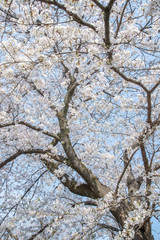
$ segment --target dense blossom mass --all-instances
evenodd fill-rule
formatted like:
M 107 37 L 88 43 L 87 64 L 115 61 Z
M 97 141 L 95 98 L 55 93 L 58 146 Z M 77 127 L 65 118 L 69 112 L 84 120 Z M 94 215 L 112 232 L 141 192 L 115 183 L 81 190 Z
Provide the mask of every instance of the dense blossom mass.
M 145 0 L 1 0 L 0 7 L 0 157 L 0 240 L 31 240 L 35 239 L 46 240 L 110 239 L 119 240 L 154 240 L 152 222 L 155 218 L 159 221 L 160 185 L 160 47 L 160 2 L 156 0 L 149 1 Z

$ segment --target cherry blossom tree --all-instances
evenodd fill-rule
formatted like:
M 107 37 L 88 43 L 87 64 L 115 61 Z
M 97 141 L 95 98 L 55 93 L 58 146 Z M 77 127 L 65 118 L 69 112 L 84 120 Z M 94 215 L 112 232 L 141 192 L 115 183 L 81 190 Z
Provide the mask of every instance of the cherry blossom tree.
M 0 5 L 1 18 L 0 37 L 0 51 L 1 55 L 0 72 L 0 134 L 1 138 L 0 167 L 0 193 L 0 220 L 0 239 L 5 240 L 13 239 L 17 240 L 50 239 L 68 240 L 85 239 L 116 239 L 153 240 L 152 218 L 159 220 L 160 185 L 160 58 L 159 36 L 160 32 L 160 4 L 158 0 L 8 0 L 1 0 Z

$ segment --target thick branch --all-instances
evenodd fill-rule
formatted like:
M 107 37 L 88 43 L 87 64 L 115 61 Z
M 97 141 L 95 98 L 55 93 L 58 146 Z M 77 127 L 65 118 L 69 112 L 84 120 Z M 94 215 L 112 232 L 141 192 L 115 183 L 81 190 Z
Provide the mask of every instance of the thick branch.
M 18 121 L 20 122 L 14 122 L 2 124 L 0 124 L 0 128 L 11 126 L 16 126 L 18 124 L 23 125 L 27 127 L 36 131 L 41 132 L 45 135 L 47 135 L 47 136 L 55 138 L 59 141 L 59 139 L 58 135 L 50 133 L 51 132 L 46 131 L 39 127 L 34 126 L 29 123 L 27 123 L 23 121 Z
M 48 151 L 47 150 L 37 149 L 29 149 L 27 150 L 20 150 L 16 153 L 11 156 L 4 161 L 0 163 L 0 169 L 4 166 L 10 162 L 14 160 L 18 157 L 22 155 L 31 154 L 44 154 Z
M 150 170 L 148 162 L 148 160 L 145 149 L 143 142 L 140 146 L 142 157 L 142 159 L 143 161 L 146 174 L 148 174 L 149 170 Z
M 50 1 L 51 0 L 36 0 L 38 1 L 52 5 L 53 5 L 59 8 L 60 9 L 64 10 L 69 16 L 73 18 L 73 20 L 74 20 L 78 23 L 84 26 L 86 26 L 91 29 L 95 31 L 96 33 L 96 28 L 91 24 L 86 22 L 76 14 L 68 10 L 67 9 L 65 6 L 66 5 L 61 4 L 58 2 L 54 0 Z
M 156 85 L 155 83 L 155 85 L 150 91 L 151 94 L 160 84 L 160 79 L 157 83 Z
M 153 134 L 153 133 L 160 124 L 160 114 L 158 118 L 158 119 L 152 123 L 152 124 L 151 128 L 144 129 L 142 134 L 139 137 L 137 141 L 138 142 L 133 143 L 131 147 L 132 150 L 136 149 L 135 150 L 131 156 L 125 164 L 125 166 L 119 178 L 116 188 L 115 193 L 117 194 L 119 186 L 120 183 L 128 167 L 129 166 L 134 154 L 135 154 L 138 149 L 141 148 L 147 138 Z M 145 158 L 146 156 L 143 150 L 143 161 L 145 161 L 145 168 L 147 171 L 148 173 L 149 169 L 150 171 L 147 158 Z M 155 168 L 154 166 L 154 170 L 158 170 L 160 167 L 158 164 Z M 142 152 L 142 149 L 141 150 Z M 139 182 L 139 179 L 138 180 Z M 140 180 L 141 182 L 141 179 Z
M 111 67 L 112 71 L 113 69 L 114 71 L 115 72 L 126 81 L 129 82 L 133 83 L 137 85 L 142 88 L 145 92 L 149 92 L 147 88 L 141 83 L 134 80 L 130 78 L 129 78 L 123 74 L 123 73 L 119 71 L 120 70 L 114 67 Z
M 77 156 L 70 141 L 68 133 L 66 126 L 66 121 L 64 121 L 61 119 L 58 121 L 60 122 L 61 132 L 61 137 L 62 141 L 61 142 L 68 159 L 68 165 L 74 169 L 87 183 L 95 194 L 97 194 L 97 197 L 102 197 L 108 192 L 111 190 L 110 188 L 105 186 L 98 181 L 98 180 L 92 173 L 81 161 Z
M 157 120 L 153 122 L 152 126 L 151 127 L 151 128 L 144 129 L 143 133 L 140 135 L 137 141 L 138 142 L 133 143 L 131 147 L 132 150 L 136 149 L 135 150 L 132 154 L 131 156 L 125 164 L 125 166 L 119 178 L 116 188 L 115 193 L 119 192 L 118 191 L 119 185 L 127 169 L 130 164 L 131 160 L 132 160 L 133 156 L 139 148 L 140 147 L 141 147 L 143 143 L 144 145 L 145 140 L 150 136 L 151 136 L 156 129 L 156 127 L 160 125 L 160 115 Z M 148 163 L 146 162 L 145 161 L 146 169 L 149 169 Z M 155 167 L 154 170 L 156 170 L 160 168 L 160 167 Z M 143 153 L 144 155 L 144 152 Z
M 78 195 L 92 198 L 96 198 L 95 194 L 94 193 L 91 189 L 88 184 L 80 184 L 80 185 L 76 182 L 74 178 L 70 179 L 68 175 L 66 173 L 61 176 L 57 175 L 55 170 L 57 170 L 60 165 L 60 163 L 55 163 L 42 158 L 41 159 L 42 161 L 50 172 L 56 176 L 62 183 L 65 187 L 66 187 L 73 193 Z M 51 157 L 57 161 L 60 161 L 62 163 L 66 163 L 66 158 L 65 158 L 62 156 L 53 156 Z
M 78 184 L 72 177 L 72 180 L 69 180 L 69 176 L 66 174 L 65 174 L 60 178 L 59 179 L 63 184 L 65 186 L 73 193 L 78 195 L 92 198 L 96 198 L 96 196 L 89 186 L 88 184 L 82 184 L 78 185 Z
M 148 160 L 145 148 L 143 142 L 140 146 L 142 157 L 142 158 L 144 165 L 145 171 L 147 176 L 146 181 L 146 185 L 148 194 L 150 194 L 149 189 L 151 185 L 151 179 L 152 178 L 148 177 L 149 172 L 151 171 Z
M 152 119 L 151 118 L 152 112 L 151 99 L 151 93 L 149 92 L 147 92 L 147 106 L 148 104 L 147 109 L 147 121 L 150 125 L 152 123 Z
M 105 11 L 105 8 L 100 2 L 96 0 L 92 0 L 92 2 L 93 2 L 103 11 Z
M 156 162 L 153 167 L 153 170 L 156 171 L 160 169 L 160 162 Z
M 108 48 L 109 48 L 111 44 L 110 39 L 110 27 L 109 23 L 110 15 L 110 9 L 106 8 L 105 11 L 104 16 L 105 30 L 105 43 Z
M 155 131 L 158 125 L 159 126 L 160 124 L 160 113 L 158 119 L 152 122 L 151 126 L 146 128 L 146 130 L 145 128 L 140 136 L 139 136 L 137 141 L 132 144 L 131 148 L 133 151 L 136 147 L 140 147 L 140 144 L 145 142 L 145 140 L 149 138 Z
M 76 88 L 78 85 L 76 82 L 72 84 L 71 84 L 68 89 L 68 91 L 64 99 L 64 104 L 65 104 L 64 108 L 60 111 L 61 113 L 59 114 L 64 114 L 65 119 L 68 111 L 69 105 L 69 104 Z
M 110 11 L 113 5 L 116 0 L 110 0 L 107 7 Z
M 115 38 L 117 38 L 120 28 L 124 14 L 126 8 L 129 1 L 130 0 L 126 0 L 126 4 L 125 2 L 121 15 L 120 19 L 118 23 L 117 29 L 115 34 Z
M 112 190 L 110 188 L 105 186 L 98 181 L 98 180 L 86 166 L 80 160 L 75 152 L 70 140 L 69 135 L 69 130 L 67 121 L 66 117 L 69 105 L 70 102 L 74 93 L 74 91 L 77 85 L 76 83 L 71 83 L 68 89 L 68 91 L 64 99 L 64 107 L 57 113 L 58 121 L 59 119 L 60 133 L 60 137 L 62 145 L 67 157 L 68 161 L 68 165 L 78 173 L 86 182 L 97 197 L 102 197 L 108 192 Z
M 117 194 L 119 187 L 119 185 L 128 167 L 129 166 L 132 159 L 134 155 L 137 151 L 139 149 L 136 149 L 133 153 L 130 158 L 126 157 L 128 158 L 127 162 L 125 162 L 125 165 L 123 170 L 121 174 L 117 183 L 116 190 L 115 189 L 115 194 Z M 127 150 L 125 150 L 126 152 L 127 155 Z
M 0 128 L 4 128 L 10 126 L 15 125 L 15 123 L 3 123 L 5 124 L 0 124 Z
M 110 15 L 112 7 L 115 1 L 116 0 L 110 0 L 110 2 L 109 2 L 107 7 L 105 8 L 104 15 L 105 32 L 105 43 L 107 47 L 108 48 L 109 48 L 111 44 L 110 39 Z M 110 59 L 112 56 L 109 56 Z

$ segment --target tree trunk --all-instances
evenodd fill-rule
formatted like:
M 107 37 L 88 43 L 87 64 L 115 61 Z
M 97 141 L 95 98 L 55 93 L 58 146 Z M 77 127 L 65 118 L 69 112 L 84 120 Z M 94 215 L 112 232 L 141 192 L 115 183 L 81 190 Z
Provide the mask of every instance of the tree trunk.
M 127 202 L 129 201 L 122 201 L 118 207 L 113 207 L 115 208 L 111 209 L 111 212 L 116 219 L 121 226 L 123 230 L 124 224 L 125 222 L 129 212 L 133 210 L 132 206 Z M 143 224 L 140 225 L 142 226 L 137 226 L 133 240 L 154 240 L 154 238 L 152 234 L 151 224 L 150 219 L 147 219 L 147 222 L 145 219 Z
M 134 240 L 154 240 L 154 238 L 152 234 L 151 225 L 150 220 L 146 223 L 145 223 L 143 227 L 138 231 L 137 232 L 135 235 Z

